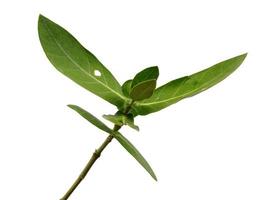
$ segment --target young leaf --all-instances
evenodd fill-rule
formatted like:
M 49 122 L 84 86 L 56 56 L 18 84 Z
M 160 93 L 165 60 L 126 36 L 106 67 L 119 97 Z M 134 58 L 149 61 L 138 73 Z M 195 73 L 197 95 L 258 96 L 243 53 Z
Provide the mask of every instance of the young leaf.
M 132 80 L 127 80 L 122 86 L 122 90 L 123 94 L 127 97 L 131 96 L 130 95 L 131 88 Z
M 109 115 L 103 115 L 103 118 L 115 124 L 116 125 L 120 126 L 124 125 L 123 122 L 123 116 Z
M 228 76 L 240 66 L 244 60 L 247 54 L 243 54 L 224 61 L 217 64 L 211 67 L 187 77 L 180 78 L 172 81 L 156 89 L 152 97 L 143 101 L 137 102 L 133 105 L 131 112 L 135 115 L 146 115 L 151 113 L 156 112 L 173 104 L 187 97 L 190 97 L 199 93 L 209 88 L 218 83 L 224 79 Z
M 91 53 L 87 50 L 68 32 L 66 30 L 42 15 L 39 16 L 38 26 L 39 38 L 46 55 L 52 64 L 62 73 L 81 86 L 102 98 L 120 108 L 127 99 L 127 98 L 123 96 L 120 85 L 108 69 Z
M 152 96 L 153 93 L 156 87 L 156 80 L 150 80 L 143 82 L 135 86 L 131 91 L 130 96 L 134 101 L 138 101 L 146 99 Z
M 124 123 L 133 129 L 137 131 L 139 131 L 140 130 L 138 126 L 134 124 L 134 121 L 129 119 L 129 118 L 124 119 L 127 121 Z
M 99 128 L 100 129 L 106 132 L 111 134 L 112 132 L 113 131 L 109 128 L 103 123 L 98 119 L 88 112 L 80 107 L 75 105 L 69 105 L 67 106 L 74 110 L 78 113 L 84 118 L 92 124 Z
M 153 93 L 156 87 L 156 81 L 159 75 L 159 72 L 158 67 L 154 66 L 156 67 L 150 67 L 145 69 L 137 74 L 134 78 L 131 85 L 131 89 L 130 96 L 133 100 L 138 101 L 146 99 L 152 96 Z
M 132 88 L 136 86 L 136 85 L 149 80 L 157 80 L 157 79 L 159 75 L 159 70 L 157 66 L 152 66 L 154 67 L 149 67 L 143 70 L 136 74 L 133 80 L 132 79 L 132 84 L 131 86 Z
M 109 121 L 115 124 L 116 125 L 120 126 L 127 125 L 132 128 L 138 131 L 139 131 L 139 127 L 134 124 L 134 120 L 133 117 L 129 116 L 132 114 L 124 115 L 126 114 L 118 114 L 118 113 L 115 115 L 103 115 L 103 119 L 104 118 Z
M 126 139 L 123 135 L 118 132 L 117 131 L 114 135 L 114 136 L 121 145 L 137 160 L 152 177 L 153 179 L 157 181 L 157 178 L 150 165 L 149 164 L 137 149 L 132 145 L 128 139 Z

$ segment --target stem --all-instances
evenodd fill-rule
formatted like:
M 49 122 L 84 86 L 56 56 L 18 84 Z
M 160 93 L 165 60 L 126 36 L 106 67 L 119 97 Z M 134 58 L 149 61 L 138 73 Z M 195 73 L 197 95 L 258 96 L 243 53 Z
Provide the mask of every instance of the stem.
M 97 148 L 93 154 L 85 167 L 76 180 L 67 192 L 60 200 L 67 200 L 69 197 L 74 191 L 81 182 L 84 179 L 88 172 L 91 168 L 95 162 L 101 155 L 102 152 L 111 141 L 112 141 L 113 137 L 112 135 L 109 135 L 98 149 Z M 113 131 L 118 131 L 121 127 L 121 126 L 114 125 Z

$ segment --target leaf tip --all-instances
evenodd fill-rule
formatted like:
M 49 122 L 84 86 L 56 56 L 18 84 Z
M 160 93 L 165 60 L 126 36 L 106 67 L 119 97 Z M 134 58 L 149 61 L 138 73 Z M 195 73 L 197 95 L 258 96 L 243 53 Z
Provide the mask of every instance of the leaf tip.
M 109 118 L 108 117 L 108 115 L 104 114 L 101 116 L 105 119 Z
M 244 61 L 248 54 L 247 52 L 245 53 L 244 53 L 236 57 L 237 59 L 238 57 L 238 61 L 239 59 L 241 63 Z
M 244 53 L 235 57 L 229 60 L 234 60 L 236 63 L 236 68 L 240 66 L 244 61 L 248 54 L 247 52 L 245 53 Z
M 150 68 L 157 70 L 155 71 L 159 72 L 159 70 L 158 66 L 153 66 Z
M 38 22 L 39 26 L 40 24 L 40 23 L 47 19 L 44 15 L 40 14 L 39 13 Z
M 43 18 L 44 16 L 41 14 L 39 14 L 39 19 Z
M 76 106 L 72 104 L 69 104 L 66 106 L 72 109 Z
M 155 174 L 153 175 L 155 176 L 152 176 L 155 181 L 158 182 L 158 180 Z
M 154 70 L 156 75 L 156 80 L 159 76 L 159 70 L 158 66 L 151 66 L 153 67 L 149 67 Z
M 248 52 L 244 53 L 239 56 L 242 57 L 244 59 L 247 57 L 248 53 Z

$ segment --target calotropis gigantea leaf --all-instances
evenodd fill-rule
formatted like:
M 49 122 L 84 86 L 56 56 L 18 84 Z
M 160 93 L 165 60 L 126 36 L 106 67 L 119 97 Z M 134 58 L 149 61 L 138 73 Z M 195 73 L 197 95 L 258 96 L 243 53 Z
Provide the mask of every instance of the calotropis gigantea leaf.
M 67 106 L 74 110 L 78 113 L 84 118 L 92 124 L 94 125 L 105 132 L 110 133 L 112 133 L 112 129 L 111 129 L 108 127 L 102 122 L 90 113 L 82 108 L 76 105 L 69 105 Z
M 130 93 L 131 89 L 132 80 L 128 80 L 124 82 L 122 86 L 122 90 L 123 94 L 127 97 L 130 97 Z
M 123 123 L 123 116 L 109 115 L 103 115 L 103 118 L 111 122 L 116 125 L 121 126 L 125 125 Z
M 40 14 L 38 24 L 38 29 L 40 41 L 45 52 L 48 58 L 53 65 L 62 73 L 86 89 L 118 107 L 122 107 L 124 103 L 127 99 L 122 93 L 120 84 L 118 82 L 107 68 L 91 53 L 87 50 L 68 32 L 63 28 Z
M 150 67 L 143 70 L 136 75 L 132 81 L 131 85 L 131 89 L 130 96 L 133 100 L 138 101 L 146 99 L 152 96 L 153 93 L 156 87 L 156 82 L 159 75 L 159 71 L 157 66 L 153 66 L 155 67 Z
M 190 97 L 199 93 L 209 88 L 218 83 L 224 79 L 228 76 L 240 66 L 244 60 L 247 54 L 244 54 L 237 56 L 219 63 L 211 67 L 190 76 L 183 77 L 172 81 L 156 89 L 153 95 L 148 99 L 139 102 L 135 102 L 131 111 L 135 115 L 146 115 L 151 113 L 156 112 L 173 104 L 187 97 Z
M 130 118 L 126 118 L 125 122 L 126 120 L 126 122 L 124 123 L 133 129 L 137 131 L 139 131 L 140 130 L 138 126 L 134 124 L 134 121 L 129 119 Z
M 134 119 L 129 115 L 133 115 L 131 114 L 126 115 L 124 114 L 117 114 L 113 115 L 103 115 L 103 119 L 104 118 L 109 121 L 115 124 L 116 125 L 120 126 L 125 125 L 127 125 L 132 128 L 138 131 L 139 131 L 139 127 L 138 126 L 134 124 Z
M 102 122 L 87 111 L 78 106 L 74 105 L 68 105 L 70 108 L 74 110 L 78 113 L 88 121 L 100 129 L 114 136 L 114 137 L 130 154 L 136 159 L 138 163 L 140 163 L 143 168 L 156 180 L 157 180 L 156 176 L 151 167 L 145 159 L 141 154 L 133 145 L 130 141 L 125 138 L 122 134 L 117 131 L 115 132 L 111 129 L 109 128 Z
M 143 82 L 135 86 L 131 91 L 130 96 L 134 101 L 138 101 L 146 99 L 152 96 L 153 93 L 156 87 L 156 80 L 150 80 Z
M 130 141 L 121 134 L 118 132 L 116 132 L 114 136 L 121 145 L 135 158 L 152 177 L 153 179 L 157 181 L 157 178 L 154 172 L 149 164 L 141 154 L 133 145 Z
M 157 79 L 159 75 L 159 70 L 157 66 L 154 66 L 146 68 L 145 69 L 136 74 L 132 81 L 131 88 L 132 86 L 132 88 L 136 86 L 136 85 L 149 80 L 157 80 Z

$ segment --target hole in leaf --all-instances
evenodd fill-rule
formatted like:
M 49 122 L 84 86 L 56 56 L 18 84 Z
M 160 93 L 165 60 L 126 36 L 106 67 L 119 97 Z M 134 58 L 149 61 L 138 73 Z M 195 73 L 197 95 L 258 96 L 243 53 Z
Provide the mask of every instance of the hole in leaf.
M 101 72 L 98 70 L 94 70 L 94 75 L 98 77 L 102 76 L 101 75 Z

